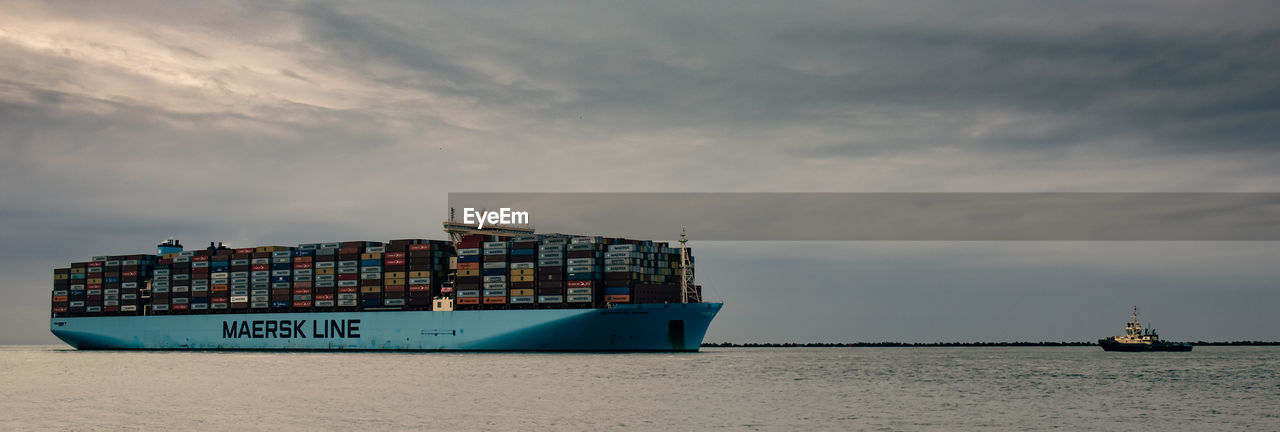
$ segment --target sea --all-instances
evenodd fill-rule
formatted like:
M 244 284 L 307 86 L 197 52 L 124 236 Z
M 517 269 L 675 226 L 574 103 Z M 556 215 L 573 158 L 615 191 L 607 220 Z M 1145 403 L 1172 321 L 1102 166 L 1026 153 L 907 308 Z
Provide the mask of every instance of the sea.
M 1171 431 L 1280 430 L 1280 347 L 1197 347 L 1191 353 L 1111 353 L 1094 347 L 794 348 L 708 348 L 696 353 L 597 354 L 541 353 L 117 352 L 76 351 L 64 346 L 0 346 L 0 430 L 176 430 L 247 431 L 311 430 L 584 431 L 615 430 L 733 431 L 1062 430 Z

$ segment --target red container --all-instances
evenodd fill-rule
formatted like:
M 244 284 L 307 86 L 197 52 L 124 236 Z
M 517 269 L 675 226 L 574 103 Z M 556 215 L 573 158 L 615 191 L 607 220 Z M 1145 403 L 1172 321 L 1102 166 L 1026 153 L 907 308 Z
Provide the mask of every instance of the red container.
M 312 282 L 293 282 L 292 285 L 293 288 L 305 288 L 309 289 L 312 288 L 313 284 Z
M 309 288 L 296 288 L 296 287 L 291 291 L 295 295 L 304 295 L 311 294 L 312 290 Z
M 268 264 L 259 264 L 255 265 L 251 265 L 251 271 L 269 271 L 270 269 L 270 265 Z
M 338 287 L 337 290 L 338 293 L 355 293 L 359 291 L 358 287 Z
M 431 291 L 431 285 L 408 285 L 408 291 L 414 292 L 427 291 Z
M 64 306 L 60 306 L 58 307 L 54 307 L 52 308 L 52 312 L 57 313 L 64 313 L 68 311 L 68 307 Z
M 566 281 L 566 286 L 571 288 L 586 287 L 593 287 L 593 281 Z
M 358 247 L 344 247 L 339 249 L 339 254 L 357 254 L 361 253 L 362 248 Z
M 229 301 L 229 297 L 211 297 L 210 300 L 211 303 L 225 303 Z
M 100 289 L 102 288 L 102 284 L 86 284 L 86 289 L 89 290 L 93 290 Z
M 293 257 L 293 262 L 297 263 L 301 262 L 305 263 L 309 263 L 313 262 L 313 257 L 307 256 L 304 256 L 300 257 Z
M 237 254 L 251 254 L 255 252 L 255 248 L 237 248 L 233 250 Z
M 184 311 L 189 310 L 189 304 L 174 304 L 170 306 L 170 310 L 177 311 Z
M 408 255 L 404 252 L 388 252 L 384 254 L 384 258 L 389 259 L 401 259 L 406 257 Z
M 293 269 L 311 269 L 312 267 L 312 263 L 308 262 L 295 262 L 293 265 Z
M 321 300 L 335 300 L 336 296 L 335 294 L 318 294 L 314 295 L 314 300 L 320 301 Z
M 308 308 L 312 306 L 312 302 L 310 301 L 295 301 L 291 304 L 296 308 Z
M 352 273 L 349 273 L 345 274 L 338 274 L 337 276 L 337 280 L 355 280 L 359 279 L 359 274 Z
M 206 268 L 192 268 L 191 270 L 191 274 L 194 275 L 206 275 L 210 273 L 209 268 L 205 267 Z
M 172 264 L 173 260 L 170 258 L 162 258 L 157 261 L 158 264 Z
M 388 259 L 384 260 L 384 265 L 389 266 L 394 266 L 405 265 L 406 263 L 405 259 L 400 258 L 398 259 Z
M 196 256 L 191 257 L 191 262 L 196 262 L 209 261 L 209 256 L 205 255 L 205 256 L 198 255 Z
M 86 266 L 86 267 L 90 268 L 97 267 L 103 267 L 104 263 L 105 262 L 99 261 L 95 261 L 91 262 L 88 262 Z
M 138 272 L 136 271 L 124 271 L 120 273 L 120 276 L 126 276 L 124 277 L 133 276 L 138 276 Z
M 414 244 L 408 245 L 408 251 L 428 251 L 432 249 L 432 245 L 428 243 L 422 244 Z
M 119 312 L 119 306 L 103 306 L 102 312 Z

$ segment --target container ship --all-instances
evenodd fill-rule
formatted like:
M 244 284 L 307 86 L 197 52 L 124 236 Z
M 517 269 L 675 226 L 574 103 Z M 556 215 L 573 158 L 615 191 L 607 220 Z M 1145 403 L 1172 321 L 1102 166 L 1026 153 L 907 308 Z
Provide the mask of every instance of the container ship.
M 694 283 L 693 259 L 682 231 L 679 247 L 655 241 L 557 234 L 535 234 L 531 226 L 475 227 L 455 222 L 452 216 L 443 225 L 451 240 L 406 239 L 231 248 L 216 243 L 203 250 L 186 251 L 178 240 L 160 243 L 156 254 L 101 256 L 54 270 L 50 327 L 53 334 L 76 349 L 107 350 L 383 350 L 410 351 L 697 351 L 721 303 L 703 302 L 701 287 Z
M 1192 350 L 1192 344 L 1160 340 L 1157 332 L 1153 329 L 1144 330 L 1138 320 L 1138 308 L 1134 305 L 1132 320 L 1125 325 L 1125 334 L 1101 339 L 1097 341 L 1104 351 L 1123 351 L 1130 352 L 1153 351 L 1176 351 L 1183 352 Z

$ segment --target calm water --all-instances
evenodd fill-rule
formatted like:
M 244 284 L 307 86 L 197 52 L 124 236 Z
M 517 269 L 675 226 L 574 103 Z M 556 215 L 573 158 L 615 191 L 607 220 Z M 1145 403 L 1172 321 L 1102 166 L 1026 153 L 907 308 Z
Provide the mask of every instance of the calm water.
M 1280 347 L 1197 347 L 1193 353 L 1105 353 L 1097 348 L 910 348 L 710 349 L 694 354 L 457 354 L 77 352 L 61 347 L 0 347 L 0 430 L 56 429 L 61 430 L 173 429 L 192 430 L 426 429 L 519 431 L 528 430 L 587 431 L 623 428 L 654 430 L 942 430 L 969 429 L 1022 430 L 1280 430 Z

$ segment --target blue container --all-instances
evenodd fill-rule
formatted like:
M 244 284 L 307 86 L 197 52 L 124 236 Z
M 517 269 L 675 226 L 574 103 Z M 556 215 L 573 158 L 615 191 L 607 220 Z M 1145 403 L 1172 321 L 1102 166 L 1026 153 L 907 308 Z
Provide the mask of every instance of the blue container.
M 382 264 L 382 260 L 378 259 L 368 259 L 366 260 L 361 260 L 361 266 L 381 266 Z
M 224 266 L 224 267 L 229 265 L 229 261 L 223 260 L 219 261 L 210 261 L 210 265 L 211 267 L 218 266 Z
M 382 299 L 362 299 L 360 303 L 361 307 L 377 307 L 382 305 Z
M 309 257 L 315 255 L 315 250 L 311 249 L 296 249 L 292 251 L 292 257 Z
M 481 261 L 479 255 L 458 255 L 458 262 L 462 263 L 479 262 Z
M 228 267 L 225 263 L 221 265 L 211 264 L 210 268 L 210 272 L 213 273 L 228 272 Z
M 569 273 L 566 277 L 567 280 L 593 280 L 593 273 Z
M 285 301 L 273 301 L 270 305 L 271 308 L 287 308 L 291 307 L 291 302 Z
M 117 277 L 106 277 L 104 278 L 103 279 L 103 283 L 119 283 L 121 278 Z
M 631 290 L 629 287 L 607 287 L 603 290 L 605 295 L 629 295 Z
M 292 270 L 292 264 L 288 263 L 278 263 L 276 264 L 272 264 L 271 267 L 272 270 Z
M 272 282 L 289 282 L 291 281 L 291 277 L 289 276 L 273 276 L 271 279 Z
M 194 297 L 190 298 L 190 303 L 208 303 L 209 301 L 210 300 L 206 297 Z
M 510 255 L 515 256 L 531 256 L 536 254 L 536 249 L 514 249 L 510 251 Z
M 507 274 L 507 269 L 503 268 L 497 269 L 483 269 L 483 276 L 499 276 Z

